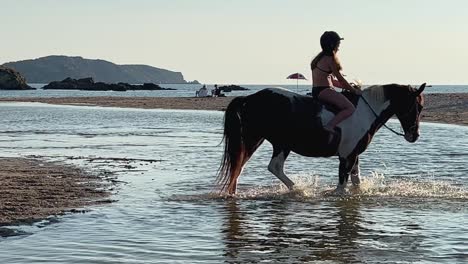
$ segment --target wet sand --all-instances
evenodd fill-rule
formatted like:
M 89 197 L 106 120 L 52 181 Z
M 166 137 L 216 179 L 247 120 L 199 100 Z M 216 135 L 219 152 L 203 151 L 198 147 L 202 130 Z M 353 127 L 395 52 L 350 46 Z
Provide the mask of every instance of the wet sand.
M 462 125 L 468 125 L 468 93 L 456 93 L 454 94 L 429 94 L 425 96 L 425 106 L 423 110 L 423 114 L 422 121 L 426 121 L 433 122 L 453 124 Z
M 169 98 L 159 97 L 66 97 L 64 98 L 0 98 L 0 102 L 14 101 L 19 102 L 38 102 L 51 104 L 72 105 L 82 105 L 112 107 L 126 107 L 133 108 L 154 109 L 158 108 L 163 109 L 181 109 L 204 110 L 225 110 L 228 104 L 234 97 L 201 98 L 183 97 L 173 97 Z M 468 125 L 468 93 L 457 93 L 453 94 L 429 94 L 425 95 L 425 107 L 423 111 L 423 121 L 445 123 L 463 125 Z
M 99 176 L 82 170 L 82 169 L 62 163 L 45 161 L 40 159 L 14 158 L 0 158 L 0 236 L 9 236 L 12 231 L 1 226 L 16 224 L 30 224 L 53 215 L 58 215 L 70 212 L 84 212 L 84 207 L 98 203 L 106 203 L 110 202 L 108 197 L 110 193 L 108 190 L 109 183 Z

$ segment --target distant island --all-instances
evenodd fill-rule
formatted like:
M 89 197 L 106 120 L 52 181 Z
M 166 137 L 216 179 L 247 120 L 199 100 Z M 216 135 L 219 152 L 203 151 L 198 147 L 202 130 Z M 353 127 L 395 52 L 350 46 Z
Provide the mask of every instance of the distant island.
M 80 79 L 90 77 L 97 82 L 110 83 L 118 83 L 141 84 L 145 83 L 168 84 L 199 84 L 197 80 L 188 82 L 184 78 L 181 72 L 176 72 L 150 66 L 146 65 L 118 65 L 108 61 L 97 59 L 86 59 L 78 56 L 76 57 L 52 55 L 35 59 L 9 62 L 2 65 L 16 70 L 25 77 L 28 83 L 49 83 L 53 81 L 58 81 L 69 77 L 73 79 Z
M 139 90 L 176 90 L 171 88 L 163 88 L 156 84 L 152 83 L 145 83 L 142 85 L 134 85 L 126 83 L 120 82 L 115 84 L 115 83 L 94 82 L 93 78 L 89 77 L 88 78 L 76 79 L 71 78 L 67 78 L 61 81 L 55 81 L 50 83 L 42 88 L 46 90 L 49 89 L 72 90 L 98 91 L 116 91 Z

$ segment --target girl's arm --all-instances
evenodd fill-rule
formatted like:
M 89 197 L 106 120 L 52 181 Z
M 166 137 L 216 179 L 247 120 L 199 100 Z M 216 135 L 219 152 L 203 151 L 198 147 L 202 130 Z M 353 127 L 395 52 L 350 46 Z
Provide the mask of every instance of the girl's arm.
M 345 88 L 342 86 L 344 85 L 340 83 L 335 75 L 331 74 L 330 76 L 332 84 L 334 87 L 343 88 L 341 89 Z
M 338 87 L 349 90 L 357 94 L 362 94 L 362 91 L 350 85 L 349 83 L 343 76 L 339 70 L 335 60 L 332 58 L 330 65 L 333 74 L 336 78 L 340 85 L 336 87 Z M 333 76 L 332 79 L 333 84 L 335 84 L 333 81 Z

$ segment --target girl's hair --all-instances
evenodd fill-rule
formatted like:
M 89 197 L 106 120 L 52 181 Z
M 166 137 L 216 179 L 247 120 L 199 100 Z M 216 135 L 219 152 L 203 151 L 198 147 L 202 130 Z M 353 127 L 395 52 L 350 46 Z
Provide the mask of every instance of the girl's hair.
M 333 55 L 328 55 L 327 53 L 322 50 L 322 51 L 315 56 L 311 62 L 310 67 L 311 65 L 311 70 L 312 70 L 317 67 L 318 62 L 325 56 L 333 56 L 333 58 L 338 67 L 338 70 L 342 70 L 342 67 L 340 62 L 338 58 L 335 53 L 334 51 L 332 54 Z
M 333 56 L 334 61 L 338 65 L 338 69 L 341 70 L 342 68 L 340 63 L 336 55 L 336 49 L 342 38 L 335 32 L 333 31 L 327 31 L 322 34 L 322 35 L 320 39 L 320 43 L 322 50 L 312 61 L 311 64 L 311 68 L 312 70 L 317 67 L 317 65 L 320 60 L 324 56 Z

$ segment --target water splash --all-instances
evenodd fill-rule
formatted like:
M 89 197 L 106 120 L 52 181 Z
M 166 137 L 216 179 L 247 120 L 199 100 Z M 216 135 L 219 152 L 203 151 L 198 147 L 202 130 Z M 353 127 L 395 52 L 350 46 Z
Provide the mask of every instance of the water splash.
M 402 197 L 409 198 L 422 198 L 455 199 L 468 200 L 468 189 L 462 185 L 451 182 L 436 180 L 432 177 L 423 176 L 394 179 L 393 177 L 385 177 L 383 173 L 376 172 L 372 172 L 370 176 L 361 178 L 361 183 L 359 187 L 354 187 L 349 183 L 350 188 L 343 194 L 337 195 L 333 192 L 336 186 L 332 185 L 322 184 L 318 175 L 298 175 L 290 177 L 295 183 L 294 190 L 290 191 L 285 185 L 277 182 L 267 186 L 256 186 L 248 185 L 240 186 L 236 195 L 230 195 L 211 192 L 211 193 L 188 195 L 173 195 L 168 199 L 174 201 L 190 201 L 230 199 L 247 200 L 305 201 L 339 199 L 347 199 L 398 198 Z
M 360 189 L 360 195 L 367 196 L 390 197 L 404 197 L 427 198 L 458 199 L 468 199 L 468 189 L 465 187 L 452 182 L 436 180 L 432 177 L 429 177 L 422 175 L 409 178 L 392 180 L 392 177 L 386 178 L 383 173 L 372 172 L 371 176 L 362 179 Z
M 241 189 L 239 193 L 236 197 L 240 199 L 253 200 L 306 200 L 317 197 L 321 195 L 320 191 L 319 176 L 314 175 L 301 176 L 303 177 L 295 176 L 290 176 L 295 183 L 294 190 L 289 190 L 285 185 L 280 183 L 276 183 L 266 187 L 251 187 L 244 190 Z
M 311 176 L 291 177 L 291 178 L 295 183 L 295 188 L 291 191 L 283 184 L 277 181 L 267 186 L 261 186 L 245 185 L 238 188 L 237 194 L 233 195 L 229 195 L 224 193 L 212 192 L 203 194 L 185 195 L 172 195 L 168 200 L 175 201 L 208 200 L 232 199 L 247 200 L 304 200 L 320 196 L 320 191 L 319 178 L 318 176 L 310 175 Z

